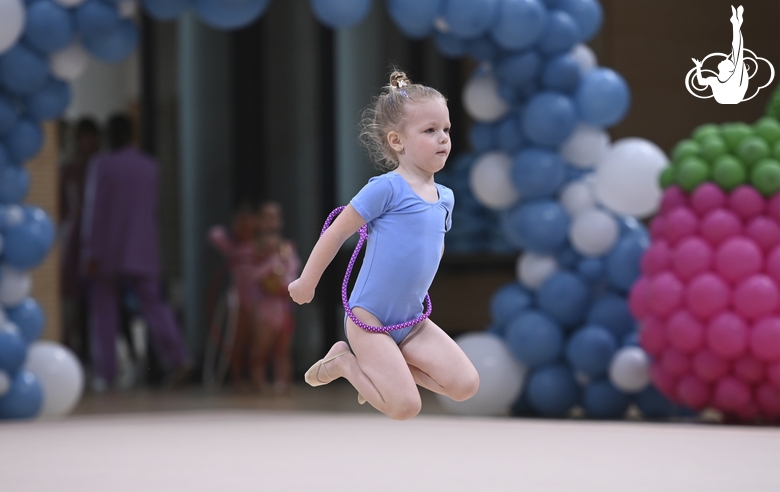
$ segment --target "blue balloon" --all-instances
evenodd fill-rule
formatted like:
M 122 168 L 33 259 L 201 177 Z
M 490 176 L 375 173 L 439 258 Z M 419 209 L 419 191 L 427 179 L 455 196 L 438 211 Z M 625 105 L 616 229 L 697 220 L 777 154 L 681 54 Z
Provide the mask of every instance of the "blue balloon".
M 518 205 L 504 212 L 501 216 L 502 228 L 510 242 L 519 247 L 524 247 L 534 252 L 541 253 L 551 253 L 563 247 L 567 240 L 569 225 L 569 219 L 568 215 L 559 202 L 550 200 L 538 200 L 530 202 L 522 202 Z
M 29 176 L 26 170 L 22 168 L 13 166 L 0 168 L 0 203 L 5 205 L 21 203 L 29 191 L 30 181 Z
M 465 39 L 471 39 L 480 36 L 486 32 L 493 26 L 497 19 L 498 9 L 498 3 L 493 0 L 448 0 L 444 6 L 443 17 L 452 33 Z
M 613 125 L 622 120 L 628 110 L 630 102 L 630 92 L 625 80 L 618 74 L 612 70 L 605 68 L 595 68 L 584 75 L 575 95 L 575 102 L 581 120 L 592 125 L 604 127 Z
M 0 135 L 7 133 L 14 125 L 16 123 L 19 112 L 18 106 L 12 99 L 2 92 L 0 87 Z
M 484 330 L 487 333 L 492 334 L 498 337 L 503 339 L 505 335 L 505 325 L 496 323 L 493 323 Z
M 483 153 L 491 150 L 497 147 L 497 143 L 495 138 L 494 124 L 477 122 L 473 123 L 469 131 L 469 142 L 472 150 L 479 153 Z
M 0 419 L 26 419 L 31 418 L 37 415 L 41 408 L 43 403 L 43 389 L 34 374 L 25 370 L 21 370 L 13 379 L 10 387 L 7 393 L 0 398 Z
M 575 106 L 571 99 L 560 93 L 548 91 L 535 95 L 530 99 L 523 117 L 523 131 L 530 140 L 538 144 L 546 146 L 556 146 L 564 142 L 572 133 L 577 122 Z
M 606 419 L 621 419 L 625 414 L 631 401 L 631 397 L 627 394 L 622 392 L 616 388 L 608 380 L 604 379 L 589 384 L 585 389 L 583 396 L 583 405 L 587 416 L 595 418 Z
M 628 216 L 620 216 L 618 219 L 619 231 L 621 236 L 629 234 L 638 234 L 646 237 L 649 242 L 650 237 L 646 227 L 634 217 Z
M 18 327 L 21 337 L 24 341 L 28 345 L 38 339 L 43 331 L 45 323 L 45 315 L 42 309 L 36 300 L 31 297 L 27 297 L 18 304 L 8 308 L 6 313 L 9 320 Z
M 580 81 L 581 73 L 579 66 L 573 56 L 567 53 L 562 55 L 555 56 L 548 61 L 542 71 L 541 83 L 545 88 L 558 91 L 565 93 L 573 93 L 576 89 Z
M 135 24 L 131 21 L 127 19 L 123 19 L 115 30 L 107 34 L 85 35 L 83 39 L 84 46 L 88 52 L 100 60 L 109 63 L 116 63 L 126 58 L 135 50 L 139 40 L 139 33 Z
M 628 334 L 623 338 L 622 342 L 622 346 L 640 346 L 640 342 L 639 335 L 638 331 L 634 331 Z
M 0 173 L 4 169 L 13 165 L 8 154 L 5 144 L 0 139 Z
M 606 272 L 604 263 L 600 258 L 584 257 L 577 263 L 577 273 L 584 279 L 589 282 L 594 283 L 603 279 Z
M 511 113 L 497 124 L 496 131 L 496 138 L 499 148 L 505 152 L 509 153 L 513 153 L 519 150 L 523 145 L 523 135 L 520 126 L 519 116 L 515 113 Z
M 676 409 L 674 405 L 653 386 L 650 385 L 635 396 L 635 402 L 645 418 L 652 419 L 667 418 L 673 415 Z
M 621 340 L 635 329 L 635 321 L 630 312 L 626 298 L 615 294 L 606 294 L 595 301 L 590 310 L 587 316 L 587 323 L 605 327 L 612 333 L 616 340 Z
M 546 28 L 548 20 L 548 11 L 538 0 L 503 0 L 500 4 L 498 19 L 491 31 L 492 38 L 503 48 L 509 50 L 519 50 L 533 45 L 542 35 Z
M 164 21 L 174 20 L 186 11 L 192 4 L 192 0 L 142 0 L 142 4 L 145 12 L 149 14 L 149 16 L 157 20 Z
M 491 317 L 494 323 L 504 324 L 517 315 L 531 306 L 532 300 L 530 293 L 522 286 L 517 282 L 510 282 L 499 288 L 492 296 L 490 302 L 490 309 Z
M 590 302 L 590 295 L 588 286 L 576 275 L 567 271 L 559 271 L 554 274 L 544 281 L 538 290 L 537 303 L 542 310 L 566 328 L 576 326 L 583 320 Z
M 89 0 L 76 7 L 75 12 L 76 27 L 81 34 L 86 37 L 95 37 L 108 36 L 118 28 L 121 18 L 118 8 L 100 0 Z
M 514 157 L 511 172 L 511 176 L 515 187 L 523 198 L 538 198 L 554 196 L 565 182 L 567 166 L 558 153 L 539 148 L 531 148 L 523 149 Z
M 582 34 L 576 21 L 567 13 L 562 11 L 554 10 L 549 15 L 547 27 L 538 44 L 538 48 L 541 53 L 548 56 L 563 53 L 570 51 L 581 38 Z
M 564 334 L 562 329 L 550 318 L 544 314 L 537 311 L 526 311 L 511 319 L 505 328 L 507 345 L 516 358 L 531 368 L 556 361 L 562 354 L 564 342 Z
M 575 20 L 579 27 L 581 35 L 580 41 L 589 41 L 599 30 L 603 20 L 603 11 L 599 2 L 595 0 L 564 0 L 560 2 L 559 9 L 567 13 Z
M 26 105 L 28 114 L 33 118 L 39 120 L 47 120 L 59 117 L 67 108 L 70 103 L 72 95 L 70 85 L 53 77 L 49 77 L 44 85 L 40 90 L 26 98 Z
M 531 404 L 528 395 L 528 390 L 523 390 L 517 399 L 513 404 L 510 409 L 510 416 L 537 416 L 537 413 Z
M 390 17 L 404 34 L 415 39 L 419 39 L 428 35 L 432 29 L 436 17 L 442 12 L 443 0 L 387 0 L 387 10 Z M 450 34 L 444 34 L 442 43 L 446 46 L 457 44 L 454 40 L 457 36 Z M 459 55 L 449 53 L 439 47 L 443 53 L 451 57 L 461 56 L 465 50 Z M 438 33 L 436 37 L 436 45 L 440 43 Z
M 461 58 L 467 53 L 467 42 L 463 39 L 449 33 L 442 33 L 437 31 L 434 35 L 434 43 L 439 51 L 443 55 L 448 58 Z
M 466 48 L 467 54 L 473 58 L 480 61 L 491 61 L 497 57 L 500 53 L 500 48 L 487 36 L 477 38 L 467 41 Z
M 623 291 L 628 291 L 641 274 L 640 267 L 640 262 L 642 256 L 649 246 L 649 238 L 643 234 L 638 232 L 628 234 L 620 238 L 607 256 L 606 261 L 608 279 L 612 285 Z
M 582 256 L 568 244 L 560 250 L 556 256 L 558 263 L 564 268 L 569 269 L 573 269 L 582 258 Z
M 10 158 L 12 162 L 23 163 L 37 154 L 43 144 L 43 133 L 39 124 L 30 120 L 26 119 L 19 119 L 16 124 L 5 137 L 7 150 Z
M 64 48 L 73 40 L 76 32 L 74 18 L 68 10 L 50 0 L 39 0 L 29 5 L 26 14 L 26 22 L 23 41 L 45 54 L 49 54 Z
M 46 60 L 19 42 L 9 50 L 0 56 L 0 80 L 7 90 L 20 95 L 26 95 L 34 93 L 42 87 L 46 80 L 49 69 Z
M 540 414 L 547 417 L 565 417 L 570 409 L 577 404 L 580 396 L 580 390 L 569 368 L 562 364 L 555 364 L 539 368 L 530 375 L 527 387 L 528 399 L 532 407 Z
M 495 74 L 498 81 L 518 89 L 534 79 L 537 75 L 541 66 L 541 59 L 536 51 L 530 50 L 525 52 L 513 53 L 500 59 L 496 65 L 495 70 Z
M 26 358 L 27 348 L 23 338 L 18 334 L 0 327 L 0 368 L 10 374 L 15 374 L 22 366 Z
M 368 14 L 372 4 L 371 0 L 309 0 L 315 16 L 320 22 L 334 29 L 342 29 L 351 27 L 361 22 Z
M 38 265 L 47 255 L 54 239 L 54 227 L 49 217 L 42 209 L 35 207 L 25 207 L 25 220 L 19 224 L 8 227 L 4 234 L 3 260 L 9 265 L 20 270 L 28 270 Z
M 566 347 L 566 358 L 573 368 L 591 377 L 599 377 L 606 374 L 613 356 L 618 347 L 615 338 L 606 328 L 595 325 L 586 325 L 571 336 Z
M 199 18 L 205 23 L 213 28 L 227 30 L 232 30 L 247 26 L 262 16 L 270 3 L 270 0 L 193 0 L 195 11 Z

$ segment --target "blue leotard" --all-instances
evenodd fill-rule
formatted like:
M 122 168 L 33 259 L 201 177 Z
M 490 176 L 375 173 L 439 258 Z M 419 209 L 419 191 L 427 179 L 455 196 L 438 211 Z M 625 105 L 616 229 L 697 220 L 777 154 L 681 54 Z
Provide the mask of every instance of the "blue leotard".
M 369 236 L 364 259 L 353 290 L 349 298 L 350 308 L 360 307 L 373 314 L 385 326 L 404 322 L 418 317 L 423 311 L 423 301 L 437 271 L 441 256 L 445 233 L 450 229 L 454 198 L 452 190 L 436 183 L 439 199 L 435 202 L 427 202 L 415 193 L 402 176 L 393 172 L 371 178 L 350 203 L 367 223 Z M 397 343 L 401 342 L 413 327 L 387 332 Z

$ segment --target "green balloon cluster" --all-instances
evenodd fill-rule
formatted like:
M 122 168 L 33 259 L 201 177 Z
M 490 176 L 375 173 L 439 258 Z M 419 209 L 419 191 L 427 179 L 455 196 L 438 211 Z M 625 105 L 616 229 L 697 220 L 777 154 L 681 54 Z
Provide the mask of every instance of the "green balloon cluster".
M 774 118 L 780 121 L 780 84 L 778 84 L 773 93 L 772 97 L 771 97 L 766 109 L 766 115 Z
M 672 150 L 672 162 L 660 175 L 660 183 L 663 188 L 676 184 L 687 192 L 691 192 L 704 182 L 713 182 L 728 192 L 743 184 L 748 184 L 753 186 L 767 198 L 780 190 L 780 121 L 772 116 L 765 116 L 752 125 L 741 123 L 707 124 L 697 127 L 690 138 L 680 141 Z

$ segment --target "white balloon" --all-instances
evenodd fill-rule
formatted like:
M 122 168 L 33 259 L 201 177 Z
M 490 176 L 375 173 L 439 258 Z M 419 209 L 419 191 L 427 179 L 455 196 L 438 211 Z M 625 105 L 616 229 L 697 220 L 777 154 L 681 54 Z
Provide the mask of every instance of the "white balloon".
M 26 272 L 20 271 L 10 267 L 5 266 L 0 268 L 0 304 L 7 306 L 13 306 L 21 302 L 24 298 L 28 296 L 31 288 L 31 278 Z
M 486 416 L 505 415 L 520 395 L 527 371 L 526 367 L 515 359 L 503 341 L 498 337 L 491 334 L 474 332 L 457 337 L 456 342 L 468 357 L 477 370 L 480 379 L 478 392 L 471 398 L 461 402 L 456 402 L 443 395 L 437 395 L 439 401 L 446 410 L 457 414 Z
M 0 398 L 9 390 L 11 385 L 11 381 L 10 377 L 6 371 L 0 369 Z
M 642 348 L 634 346 L 627 346 L 618 350 L 611 361 L 609 371 L 609 379 L 616 388 L 627 393 L 636 393 L 641 391 L 647 387 L 650 382 L 650 359 Z
M 14 204 L 12 205 L 7 205 L 5 210 L 6 216 L 6 225 L 10 227 L 11 226 L 18 225 L 24 221 L 24 212 L 23 208 L 19 205 Z
M 73 81 L 80 77 L 84 72 L 88 64 L 90 57 L 88 53 L 77 40 L 62 50 L 51 54 L 49 58 L 49 66 L 53 75 L 64 81 Z
M 42 386 L 44 398 L 39 417 L 57 417 L 69 414 L 79 401 L 84 389 L 84 372 L 78 359 L 69 349 L 58 343 L 50 341 L 37 341 L 30 345 L 24 367 L 35 375 Z
M 474 120 L 482 122 L 492 122 L 496 121 L 506 114 L 509 109 L 509 104 L 498 94 L 498 86 L 495 78 L 490 74 L 485 74 L 473 78 L 469 80 L 463 90 L 463 103 L 466 111 Z
M 517 276 L 520 282 L 527 287 L 534 290 L 539 288 L 547 279 L 559 270 L 559 266 L 555 257 L 547 255 L 543 255 L 531 252 L 527 252 L 518 257 L 516 268 Z
M 669 162 L 663 151 L 652 142 L 639 138 L 626 138 L 616 142 L 609 151 L 597 164 L 595 176 L 595 191 L 597 199 L 604 205 L 616 213 L 642 218 L 652 215 L 659 208 L 662 192 L 659 183 L 659 175 Z
M 125 18 L 133 18 L 136 14 L 138 10 L 138 4 L 136 0 L 124 0 L 118 4 L 118 9 L 121 16 Z
M 560 150 L 560 154 L 563 159 L 576 167 L 585 168 L 591 168 L 608 152 L 610 140 L 609 136 L 603 129 L 585 124 L 579 124 L 575 129 L 571 136 L 563 143 Z
M 0 0 L 0 55 L 14 46 L 19 39 L 25 26 L 26 18 L 26 9 L 22 0 Z
M 574 58 L 579 67 L 582 74 L 584 74 L 592 70 L 597 67 L 597 59 L 595 54 L 587 45 L 581 44 L 576 44 L 570 53 Z
M 65 7 L 73 7 L 85 2 L 87 0 L 54 0 L 54 2 L 59 4 Z
M 594 208 L 580 213 L 573 218 L 569 231 L 569 238 L 574 249 L 583 255 L 595 257 L 603 255 L 612 248 L 619 235 L 619 226 L 616 220 L 612 215 Z
M 596 206 L 596 200 L 591 183 L 586 180 L 579 180 L 570 183 L 563 189 L 559 197 L 560 202 L 570 216 L 574 216 L 584 211 L 592 209 Z
M 507 154 L 502 152 L 491 152 L 483 155 L 473 164 L 470 170 L 469 181 L 472 192 L 477 200 L 483 205 L 492 209 L 503 209 L 511 205 L 518 200 L 520 196 L 513 184 L 511 177 L 512 158 Z

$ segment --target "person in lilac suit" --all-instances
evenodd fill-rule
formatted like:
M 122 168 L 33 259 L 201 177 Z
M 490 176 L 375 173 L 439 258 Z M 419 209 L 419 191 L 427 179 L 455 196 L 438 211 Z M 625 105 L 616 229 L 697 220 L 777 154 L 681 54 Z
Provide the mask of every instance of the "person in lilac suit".
M 90 279 L 89 312 L 92 364 L 97 388 L 112 382 L 117 374 L 116 351 L 116 339 L 119 331 L 121 286 L 125 282 L 129 283 L 140 302 L 140 308 L 149 328 L 152 343 L 164 367 L 168 371 L 167 385 L 182 383 L 190 371 L 189 357 L 173 312 L 161 297 L 160 285 L 161 281 L 157 223 L 158 171 L 156 161 L 133 146 L 134 130 L 128 116 L 120 114 L 111 117 L 107 125 L 107 134 L 110 152 L 96 159 L 90 172 L 85 203 L 82 251 L 87 274 Z

